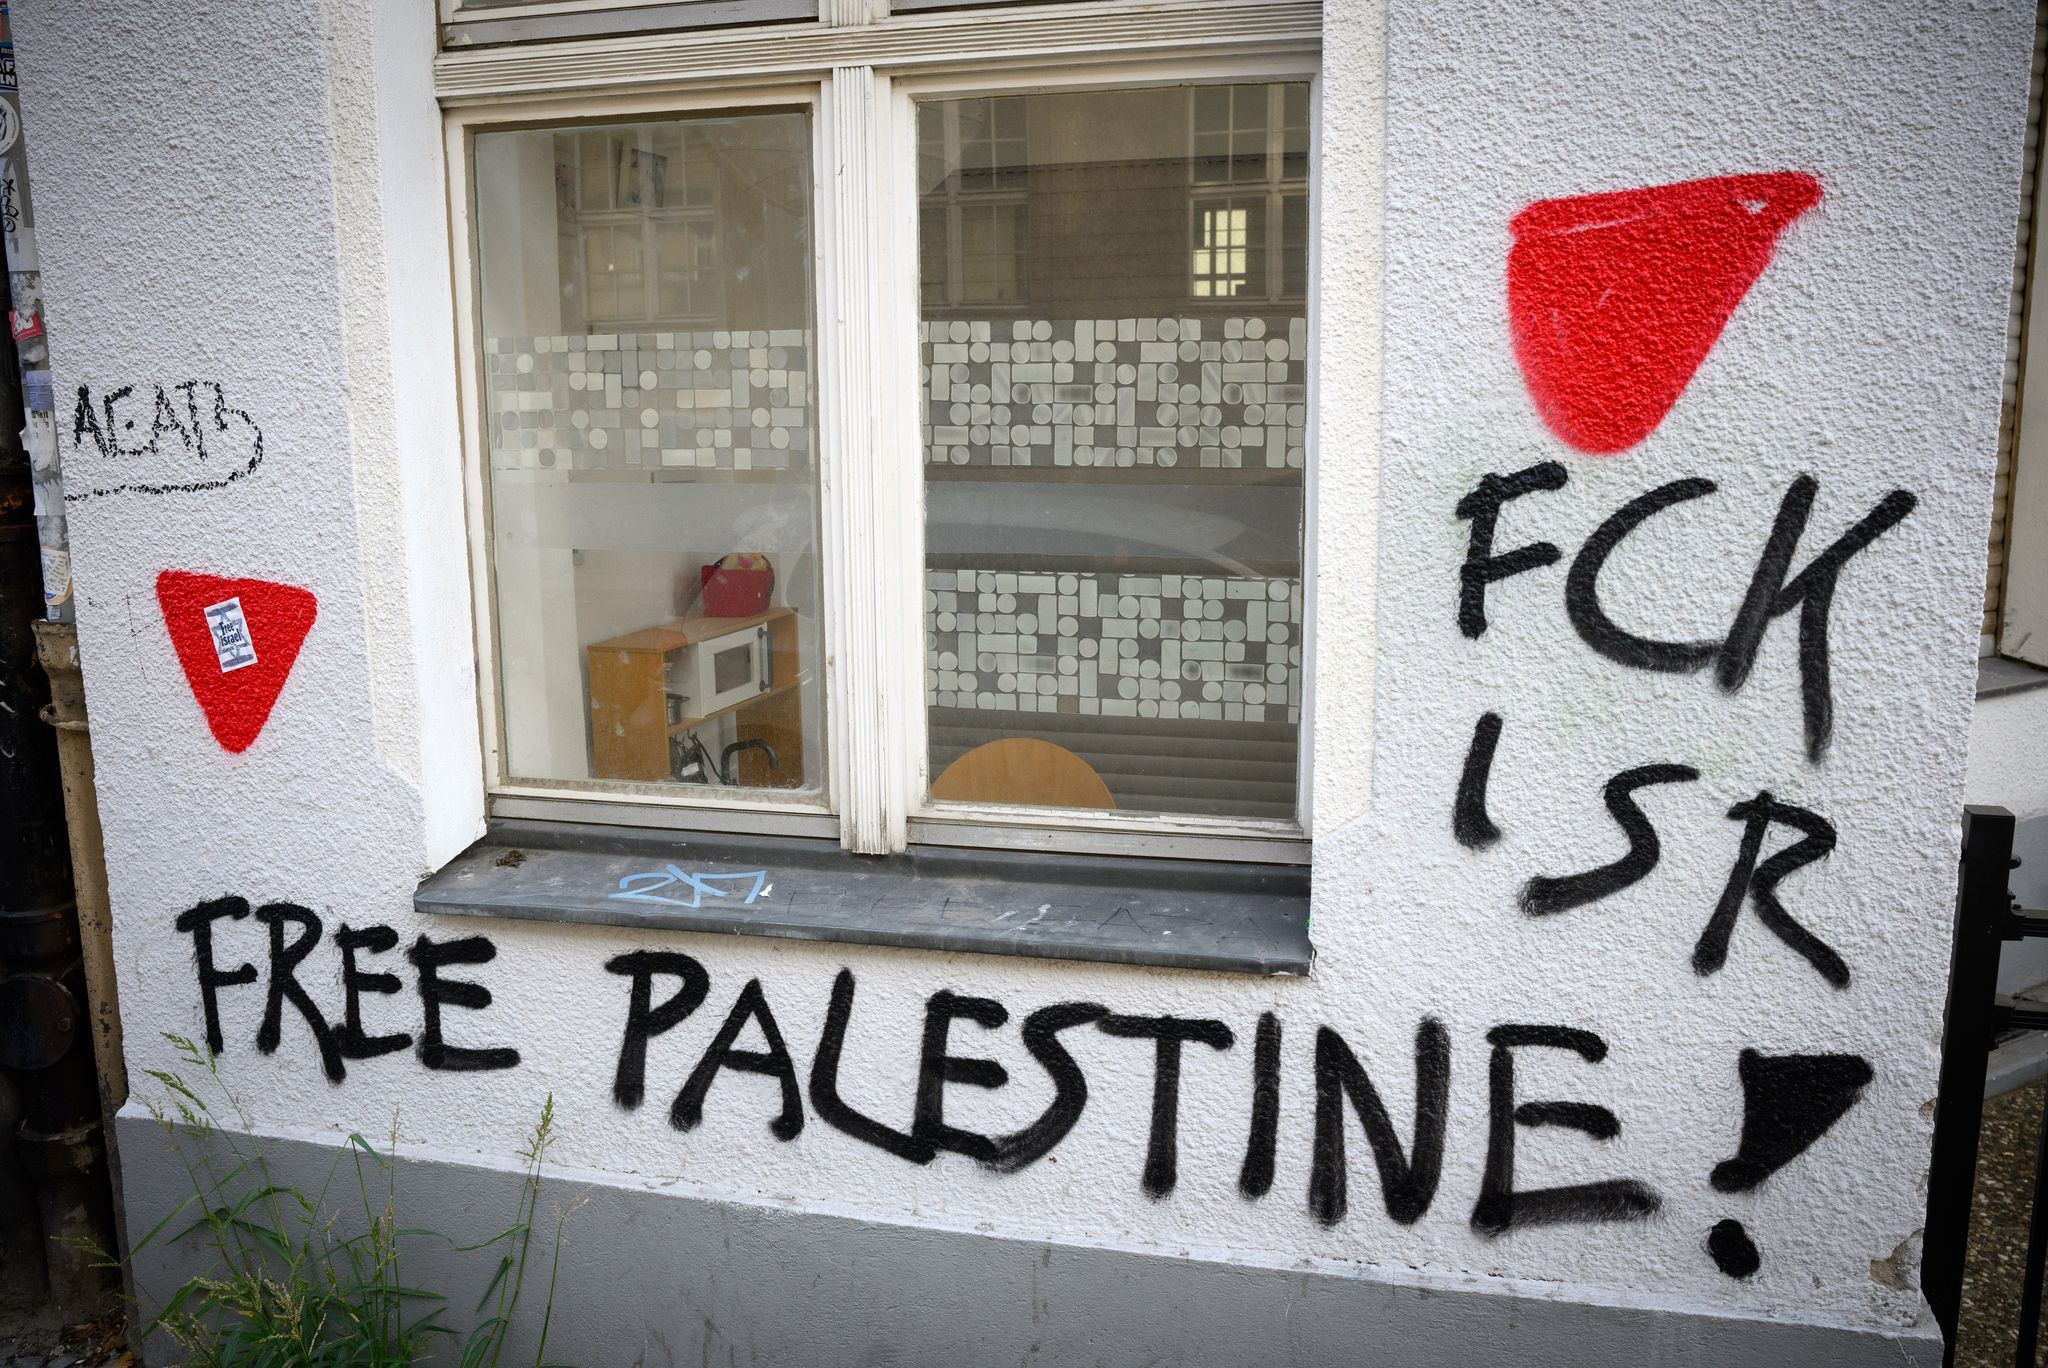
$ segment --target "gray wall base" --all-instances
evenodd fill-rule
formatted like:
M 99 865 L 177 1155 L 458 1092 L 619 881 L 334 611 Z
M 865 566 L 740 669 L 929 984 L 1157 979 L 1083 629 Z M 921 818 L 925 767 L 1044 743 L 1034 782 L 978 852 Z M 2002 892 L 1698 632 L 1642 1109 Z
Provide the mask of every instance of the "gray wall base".
M 1928 1330 L 1876 1331 L 1560 1301 L 1478 1288 L 1403 1286 L 1320 1270 L 1285 1269 L 1013 1239 L 702 1199 L 633 1187 L 591 1184 L 571 1221 L 547 1358 L 588 1368 L 666 1368 L 670 1365 L 898 1366 L 1121 1365 L 1331 1365 L 1412 1368 L 1661 1366 L 1821 1368 L 1940 1363 L 1940 1343 Z M 400 1160 L 398 1222 L 471 1242 L 508 1225 L 520 1191 L 517 1173 L 431 1159 Z M 130 1230 L 147 1232 L 190 1189 L 187 1174 L 154 1121 L 125 1115 L 119 1122 Z M 484 1260 L 423 1249 L 407 1258 L 406 1281 L 446 1290 L 458 1324 L 483 1288 Z M 336 1149 L 293 1140 L 266 1140 L 264 1149 L 278 1177 L 317 1191 Z M 172 1250 L 148 1251 L 135 1268 L 147 1312 L 193 1267 Z M 545 1292 L 545 1265 L 530 1284 L 510 1362 L 528 1362 Z M 543 1215 L 580 1189 L 559 1179 L 543 1190 Z M 338 1181 L 330 1197 L 346 1201 L 355 1191 L 351 1179 Z M 179 1361 L 176 1353 L 153 1352 L 151 1368 Z

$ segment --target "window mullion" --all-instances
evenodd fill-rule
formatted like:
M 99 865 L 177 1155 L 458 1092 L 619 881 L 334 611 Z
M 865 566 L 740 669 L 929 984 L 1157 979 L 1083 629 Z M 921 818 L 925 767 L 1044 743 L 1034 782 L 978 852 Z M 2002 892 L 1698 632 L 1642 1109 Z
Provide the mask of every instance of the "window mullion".
M 824 201 L 828 207 L 822 317 L 831 367 L 822 435 L 825 478 L 824 531 L 832 781 L 844 847 L 857 853 L 886 853 L 904 848 L 909 784 L 905 757 L 922 751 L 905 732 L 920 696 L 922 650 L 914 569 L 921 553 L 915 440 L 902 441 L 896 401 L 902 345 L 886 322 L 901 310 L 891 291 L 896 275 L 890 264 L 902 256 L 901 230 L 890 210 L 889 83 L 869 66 L 835 67 L 825 91 Z

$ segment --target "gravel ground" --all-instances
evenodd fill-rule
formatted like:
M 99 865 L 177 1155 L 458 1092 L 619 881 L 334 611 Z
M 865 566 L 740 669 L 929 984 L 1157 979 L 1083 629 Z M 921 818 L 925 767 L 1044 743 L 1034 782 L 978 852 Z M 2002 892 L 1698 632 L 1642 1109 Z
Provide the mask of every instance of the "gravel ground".
M 0 1329 L 0 1368 L 131 1368 L 133 1357 L 124 1349 L 125 1335 L 121 1318 L 117 1313 L 99 1320 L 67 1327 Z
M 2017 1347 L 2019 1298 L 2033 1193 L 2033 1171 L 2043 1108 L 2044 1082 L 2034 1082 L 1986 1103 L 1962 1295 L 1957 1368 L 2011 1368 Z

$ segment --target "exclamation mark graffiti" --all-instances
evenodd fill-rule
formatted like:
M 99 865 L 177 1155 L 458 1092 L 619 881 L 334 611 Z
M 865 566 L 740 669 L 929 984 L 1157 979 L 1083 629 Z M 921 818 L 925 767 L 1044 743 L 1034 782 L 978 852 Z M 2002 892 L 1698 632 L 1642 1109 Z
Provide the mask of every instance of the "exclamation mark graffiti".
M 1749 1192 L 1812 1145 L 1855 1105 L 1874 1074 L 1867 1060 L 1855 1055 L 1766 1055 L 1747 1048 L 1740 1055 L 1739 1070 L 1744 1096 L 1744 1118 L 1737 1154 L 1715 1166 L 1710 1179 L 1713 1189 L 1726 1193 Z M 1707 1250 L 1722 1272 L 1733 1278 L 1747 1278 L 1760 1268 L 1761 1256 L 1741 1221 L 1730 1218 L 1717 1222 L 1707 1237 Z

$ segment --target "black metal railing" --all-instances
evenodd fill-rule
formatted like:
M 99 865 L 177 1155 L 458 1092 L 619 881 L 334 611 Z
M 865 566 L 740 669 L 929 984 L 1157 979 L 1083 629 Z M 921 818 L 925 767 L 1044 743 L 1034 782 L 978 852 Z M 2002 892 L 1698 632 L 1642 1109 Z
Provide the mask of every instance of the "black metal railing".
M 2048 1028 L 2048 1008 L 1996 994 L 2001 947 L 2008 941 L 2048 936 L 2048 914 L 2018 909 L 2008 886 L 2016 819 L 2003 808 L 1970 805 L 1964 812 L 1961 872 L 1931 1158 L 1921 1284 L 1945 1338 L 1945 1365 L 1954 1365 L 1988 1064 L 1991 1051 L 2003 1031 Z M 2042 1308 L 2044 1268 L 2048 1264 L 2048 1108 L 2046 1103 L 2037 1151 L 2027 1251 L 2023 1273 L 2015 1364 L 2035 1368 Z

